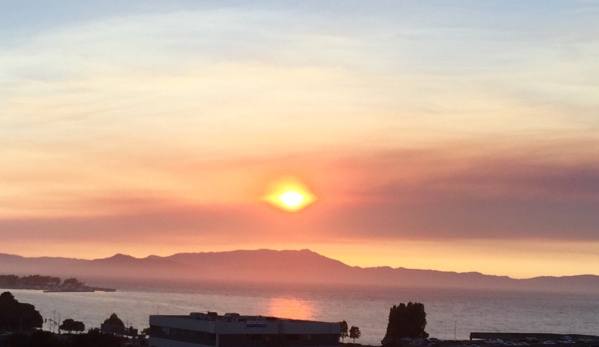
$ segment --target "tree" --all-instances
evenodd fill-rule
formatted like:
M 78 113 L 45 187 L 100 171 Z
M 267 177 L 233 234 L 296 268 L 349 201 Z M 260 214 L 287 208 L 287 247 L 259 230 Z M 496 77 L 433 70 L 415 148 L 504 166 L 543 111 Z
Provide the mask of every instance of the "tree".
M 60 330 L 64 330 L 68 332 L 70 335 L 71 331 L 82 332 L 85 330 L 85 324 L 79 321 L 75 321 L 72 319 L 65 319 L 63 322 L 59 327 Z
M 68 278 L 70 279 L 65 279 L 62 285 L 64 286 L 71 287 L 79 287 L 83 285 L 83 283 L 78 281 L 76 278 Z
M 424 331 L 427 323 L 425 310 L 423 303 L 409 303 L 406 307 L 406 311 L 408 328 L 408 336 L 412 338 L 426 338 L 430 335 Z
M 340 323 L 340 336 L 344 341 L 344 338 L 349 336 L 348 333 L 348 325 L 346 321 L 345 320 L 341 322 Z
M 353 343 L 355 343 L 355 339 L 359 339 L 361 337 L 361 333 L 358 327 L 354 326 L 352 326 L 349 330 L 349 337 L 353 339 Z
M 74 328 L 73 330 L 79 333 L 84 332 L 85 330 L 85 324 L 83 322 L 79 321 L 75 321 L 73 326 Z
M 73 328 L 74 320 L 72 319 L 65 319 L 61 325 L 59 326 L 59 330 L 63 330 L 68 332 L 69 334 L 75 329 Z
M 19 283 L 19 277 L 15 275 L 0 275 L 0 285 L 4 288 L 17 288 Z
M 43 318 L 33 305 L 25 303 L 18 302 L 10 292 L 5 292 L 0 295 L 0 329 L 3 329 L 11 331 L 15 331 L 30 330 L 36 328 L 41 328 L 43 323 Z
M 113 313 L 109 318 L 104 321 L 104 324 L 108 324 L 118 326 L 124 328 L 125 326 L 123 322 L 116 314 L 117 313 Z
M 401 303 L 397 306 L 394 305 L 390 310 L 386 335 L 382 341 L 382 345 L 394 345 L 398 343 L 399 339 L 406 337 L 413 338 L 426 338 L 430 335 L 424 331 L 427 323 L 425 309 L 422 303 L 415 302 L 415 303 L 410 302 L 407 304 Z

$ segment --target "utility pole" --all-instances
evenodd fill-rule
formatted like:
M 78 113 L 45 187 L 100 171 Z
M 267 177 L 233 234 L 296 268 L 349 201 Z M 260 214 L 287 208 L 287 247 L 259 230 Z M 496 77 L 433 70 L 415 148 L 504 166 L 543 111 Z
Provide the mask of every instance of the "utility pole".
M 457 321 L 458 320 L 454 321 L 454 340 L 458 341 L 457 340 Z

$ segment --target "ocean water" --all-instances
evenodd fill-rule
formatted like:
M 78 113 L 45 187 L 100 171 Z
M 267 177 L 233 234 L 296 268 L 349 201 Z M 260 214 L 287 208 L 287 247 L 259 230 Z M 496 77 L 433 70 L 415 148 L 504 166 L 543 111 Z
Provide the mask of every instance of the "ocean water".
M 426 289 L 378 288 L 337 288 L 226 285 L 216 286 L 195 285 L 195 286 L 150 287 L 139 286 L 111 293 L 44 293 L 40 291 L 16 290 L 11 291 L 19 301 L 34 304 L 47 321 L 43 329 L 53 330 L 51 321 L 61 321 L 67 318 L 83 321 L 87 328 L 98 327 L 113 311 L 130 326 L 141 329 L 148 326 L 149 314 L 187 314 L 194 312 L 215 311 L 219 313 L 234 312 L 251 315 L 268 315 L 291 318 L 320 320 L 334 322 L 343 320 L 360 328 L 363 336 L 357 341 L 366 344 L 378 345 L 385 334 L 390 306 L 401 302 L 416 301 L 424 303 L 428 322 L 426 330 L 433 337 L 444 339 L 467 339 L 471 331 L 506 332 L 537 332 L 599 335 L 599 294 L 578 294 Z

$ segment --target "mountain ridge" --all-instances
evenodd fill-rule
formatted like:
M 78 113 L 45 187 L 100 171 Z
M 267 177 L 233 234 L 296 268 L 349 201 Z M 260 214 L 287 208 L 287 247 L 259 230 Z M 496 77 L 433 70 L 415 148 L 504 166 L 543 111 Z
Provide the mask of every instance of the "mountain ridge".
M 517 290 L 529 290 L 583 292 L 596 292 L 599 287 L 599 276 L 590 274 L 563 276 L 541 276 L 524 279 L 515 279 L 508 276 L 484 274 L 476 271 L 462 272 L 383 266 L 375 267 L 350 266 L 338 260 L 327 257 L 307 249 L 297 250 L 281 250 L 260 249 L 256 250 L 237 250 L 221 252 L 198 252 L 178 253 L 167 256 L 150 255 L 144 258 L 138 258 L 119 253 L 110 257 L 91 260 L 59 257 L 25 257 L 0 252 L 0 273 L 23 275 L 37 274 L 64 277 L 77 277 L 86 280 L 141 280 L 164 281 L 178 280 L 191 281 L 216 281 L 262 283 L 279 283 L 332 285 L 368 285 L 398 287 L 418 287 Z

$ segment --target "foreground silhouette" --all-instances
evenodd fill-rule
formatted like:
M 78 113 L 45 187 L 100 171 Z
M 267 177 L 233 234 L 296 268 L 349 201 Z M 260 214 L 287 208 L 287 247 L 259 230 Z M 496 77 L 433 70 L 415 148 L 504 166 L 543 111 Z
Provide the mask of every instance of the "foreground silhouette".
M 428 338 L 429 334 L 425 330 L 426 324 L 427 324 L 424 306 L 422 303 L 415 302 L 415 303 L 410 302 L 407 304 L 401 303 L 397 306 L 390 307 L 389 319 L 386 334 L 384 338 L 381 342 L 384 346 L 392 346 L 401 345 L 401 338 L 423 338 L 421 339 Z
M 40 313 L 36 310 L 34 305 L 18 302 L 10 292 L 5 292 L 0 295 L 0 330 L 15 331 L 27 331 L 36 328 L 41 328 L 43 323 L 43 319 Z
M 59 335 L 45 331 L 36 331 L 30 334 L 22 333 L 11 334 L 0 341 L 0 346 L 23 347 L 120 347 L 121 343 L 119 338 L 110 334 L 105 334 L 100 332 L 96 329 L 92 329 L 88 333 L 72 335 Z

